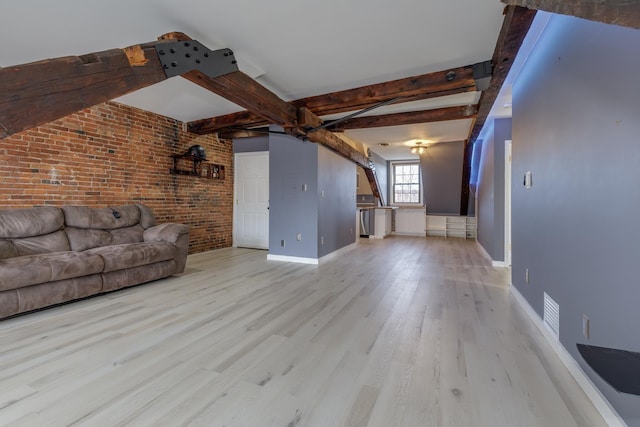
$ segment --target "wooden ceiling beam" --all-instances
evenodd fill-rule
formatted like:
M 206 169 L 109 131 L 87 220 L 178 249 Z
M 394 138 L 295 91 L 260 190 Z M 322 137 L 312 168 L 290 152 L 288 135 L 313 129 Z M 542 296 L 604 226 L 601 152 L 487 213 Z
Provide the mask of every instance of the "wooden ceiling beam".
M 374 196 L 379 202 L 380 205 L 384 205 L 384 200 L 379 188 L 376 172 L 372 169 L 368 159 L 363 153 L 353 147 L 338 135 L 325 129 L 312 130 L 323 124 L 322 120 L 307 108 L 303 107 L 299 109 L 299 120 L 300 126 L 306 130 L 306 139 L 312 142 L 319 143 L 329 148 L 360 166 L 363 167 Z
M 636 1 L 620 0 L 603 0 L 599 1 L 587 0 L 500 0 L 505 4 L 513 6 L 519 6 L 535 10 L 541 10 L 554 13 L 572 16 L 593 21 L 640 29 L 640 8 Z
M 319 116 L 348 112 L 368 108 L 382 102 L 388 101 L 395 98 L 402 98 L 404 103 L 408 100 L 424 99 L 442 96 L 444 94 L 461 93 L 476 90 L 475 81 L 473 74 L 473 66 L 469 65 L 432 73 L 409 77 L 316 96 L 299 99 L 291 103 L 298 107 L 305 107 Z
M 476 140 L 480 133 L 492 108 L 525 37 L 535 17 L 536 11 L 517 6 L 506 6 L 503 24 L 497 40 L 492 59 L 493 73 L 488 89 L 483 91 L 480 97 L 477 117 L 465 145 L 461 199 L 461 215 L 466 215 L 468 210 L 469 190 L 472 145 Z
M 188 123 L 188 131 L 200 135 L 227 131 L 226 130 L 231 127 L 245 127 L 266 126 L 270 123 L 261 116 L 250 111 L 240 111 L 206 119 L 199 120 Z
M 351 112 L 371 107 L 383 102 L 396 98 L 400 98 L 396 103 L 416 101 L 477 90 L 473 73 L 473 65 L 450 69 L 361 87 L 327 94 L 304 98 L 289 102 L 298 109 L 304 107 L 319 116 Z M 260 126 L 270 123 L 259 116 L 250 112 L 245 111 L 226 115 L 194 121 L 188 123 L 188 131 L 199 134 L 213 133 L 223 128 L 231 126 Z
M 348 159 L 361 166 L 366 170 L 370 168 L 368 160 L 364 154 L 354 148 L 335 134 L 324 129 L 307 133 L 307 129 L 315 127 L 322 123 L 321 119 L 306 108 L 299 108 L 282 100 L 276 95 L 242 72 L 232 72 L 212 79 L 198 71 L 190 71 L 182 76 L 195 83 L 226 98 L 231 101 L 246 108 L 254 114 L 269 120 L 269 122 L 283 126 L 287 132 L 310 141 L 322 144 Z M 158 39 L 163 40 L 188 41 L 189 37 L 182 33 L 167 33 Z
M 200 71 L 194 70 L 181 75 L 188 80 L 210 91 L 215 93 L 261 117 L 269 122 L 285 127 L 297 127 L 297 109 L 292 105 L 281 99 L 275 94 L 252 78 L 241 71 L 236 71 L 212 78 Z M 159 40 L 185 41 L 191 39 L 183 33 L 172 32 L 160 36 Z
M 361 117 L 356 117 L 338 124 L 334 127 L 328 127 L 329 130 L 336 132 L 345 130 L 393 126 L 446 121 L 475 118 L 478 110 L 478 105 L 467 105 L 465 106 L 459 106 L 417 111 L 380 115 Z
M 120 49 L 115 49 L 79 56 L 71 56 L 45 60 L 26 64 L 0 68 L 0 139 L 21 131 L 59 119 L 67 115 L 162 81 L 167 78 L 160 63 L 155 47 L 158 42 L 153 42 Z
M 351 160 L 366 170 L 370 168 L 367 157 L 362 153 L 343 140 L 340 136 L 325 129 L 320 129 L 316 131 L 311 131 L 306 133 L 306 138 L 310 141 L 322 144 L 335 151 L 344 157 Z M 306 128 L 316 128 L 322 124 L 322 120 L 316 115 L 305 107 L 299 109 L 299 122 L 301 127 Z
M 226 139 L 230 140 L 235 139 L 256 137 L 265 136 L 269 134 L 269 127 L 262 127 L 264 128 L 244 129 L 238 129 L 228 128 L 219 132 L 218 133 L 218 137 L 222 139 Z
M 198 71 L 191 71 L 181 76 L 246 108 L 253 113 L 266 119 L 271 123 L 283 126 L 285 130 L 293 135 L 324 145 L 341 155 L 366 169 L 370 168 L 366 156 L 341 139 L 338 135 L 324 129 L 307 133 L 307 129 L 315 127 L 322 123 L 321 119 L 306 108 L 298 108 L 293 105 L 282 100 L 276 95 L 242 72 L 232 72 L 212 79 Z M 173 32 L 161 36 L 158 40 L 167 40 L 184 41 L 191 40 L 186 34 Z

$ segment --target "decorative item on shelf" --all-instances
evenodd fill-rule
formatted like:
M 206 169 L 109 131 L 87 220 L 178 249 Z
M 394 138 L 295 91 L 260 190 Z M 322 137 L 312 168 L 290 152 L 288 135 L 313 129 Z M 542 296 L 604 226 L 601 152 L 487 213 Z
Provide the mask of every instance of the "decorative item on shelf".
M 423 145 L 421 141 L 417 141 L 414 146 L 411 147 L 410 150 L 412 154 L 416 154 L 420 155 L 424 153 L 428 147 Z
M 204 148 L 200 145 L 192 145 L 185 154 L 185 155 L 190 157 L 195 160 L 206 160 L 206 154 Z
M 207 177 L 211 179 L 224 179 L 224 171 L 225 169 L 223 165 L 215 164 L 210 164 L 208 168 L 208 173 Z
M 224 166 L 217 164 L 209 164 L 206 160 L 206 154 L 204 148 L 200 145 L 192 145 L 184 154 L 175 154 L 171 156 L 173 159 L 173 168 L 169 169 L 171 174 L 182 175 L 186 175 L 211 179 L 224 179 Z M 179 164 L 180 158 L 189 161 L 190 169 L 183 169 L 179 168 Z

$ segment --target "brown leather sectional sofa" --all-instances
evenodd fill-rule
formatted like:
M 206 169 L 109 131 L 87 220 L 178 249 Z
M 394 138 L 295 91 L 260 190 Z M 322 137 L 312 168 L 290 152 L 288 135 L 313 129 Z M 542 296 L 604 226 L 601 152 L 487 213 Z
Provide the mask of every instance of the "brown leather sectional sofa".
M 156 225 L 152 211 L 141 203 L 108 208 L 93 208 L 82 206 L 42 207 L 0 210 L 0 318 L 64 302 L 147 282 L 183 272 L 187 258 L 189 239 L 189 227 L 183 224 L 167 223 Z

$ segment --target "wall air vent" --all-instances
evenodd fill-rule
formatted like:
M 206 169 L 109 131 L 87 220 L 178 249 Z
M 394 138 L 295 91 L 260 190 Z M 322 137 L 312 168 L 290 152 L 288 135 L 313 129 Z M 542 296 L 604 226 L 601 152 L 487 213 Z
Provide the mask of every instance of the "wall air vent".
M 559 334 L 559 304 L 555 301 L 545 292 L 544 295 L 544 304 L 543 321 L 553 332 L 557 337 Z

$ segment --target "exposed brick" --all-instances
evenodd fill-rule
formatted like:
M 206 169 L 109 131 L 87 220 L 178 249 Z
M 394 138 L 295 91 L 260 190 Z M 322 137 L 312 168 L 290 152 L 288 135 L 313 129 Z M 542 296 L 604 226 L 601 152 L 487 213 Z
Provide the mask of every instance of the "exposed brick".
M 0 141 L 0 207 L 5 208 L 17 208 L 44 205 L 59 206 L 73 204 L 100 207 L 142 202 L 153 210 L 159 222 L 181 222 L 191 226 L 190 253 L 231 246 L 232 241 L 233 175 L 231 142 L 218 141 L 214 136 L 200 136 L 183 132 L 181 122 L 116 103 L 108 102 L 76 113 L 51 123 L 16 134 Z M 225 165 L 225 180 L 218 181 L 202 178 L 168 174 L 173 165 L 171 155 L 185 152 L 192 144 L 200 144 L 205 148 L 209 162 Z

